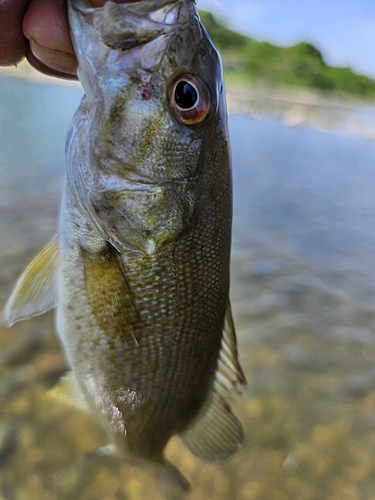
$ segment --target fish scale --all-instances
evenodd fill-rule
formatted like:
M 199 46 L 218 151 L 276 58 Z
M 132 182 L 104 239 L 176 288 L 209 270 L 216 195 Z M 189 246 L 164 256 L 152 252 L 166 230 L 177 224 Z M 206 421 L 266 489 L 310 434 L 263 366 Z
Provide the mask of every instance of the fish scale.
M 229 300 L 229 275 L 232 209 L 231 166 L 222 70 L 219 57 L 201 24 L 193 0 L 145 1 L 119 5 L 109 2 L 102 8 L 93 9 L 83 0 L 71 0 L 68 5 L 73 42 L 79 63 L 78 74 L 86 94 L 73 119 L 66 141 L 66 160 L 67 172 L 57 237 L 34 260 L 22 275 L 5 311 L 10 323 L 56 308 L 56 327 L 72 371 L 61 383 L 61 390 L 70 390 L 80 408 L 85 407 L 97 418 L 123 459 L 138 463 L 147 462 L 187 489 L 187 481 L 162 455 L 171 435 L 177 434 L 195 455 L 209 461 L 225 458 L 242 446 L 244 436 L 241 424 L 232 413 L 228 402 L 230 391 L 246 383 L 238 360 L 237 347 Z M 189 90 L 189 99 L 178 93 Z

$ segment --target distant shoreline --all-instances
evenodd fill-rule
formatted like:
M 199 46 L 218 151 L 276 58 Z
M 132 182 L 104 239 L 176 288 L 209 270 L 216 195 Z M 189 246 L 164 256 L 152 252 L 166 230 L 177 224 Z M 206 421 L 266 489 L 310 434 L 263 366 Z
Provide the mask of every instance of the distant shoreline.
M 375 102 L 367 101 L 358 99 L 344 98 L 333 92 L 322 92 L 318 90 L 302 88 L 291 89 L 269 88 L 243 83 L 226 82 L 226 87 L 228 111 L 234 113 L 248 114 L 257 118 L 273 117 L 280 120 L 288 127 L 306 126 L 326 131 L 335 131 L 339 130 L 375 141 Z M 80 88 L 80 82 L 55 78 L 44 75 L 32 69 L 24 63 L 17 67 L 0 67 L 0 76 L 5 76 L 29 80 L 33 82 L 54 85 L 62 85 Z M 373 114 L 368 112 L 373 106 Z
M 227 96 L 228 112 L 233 113 L 246 113 L 258 118 L 267 117 L 279 118 L 287 127 L 306 126 L 326 131 L 335 131 L 340 130 L 375 141 L 375 102 L 357 99 L 343 98 L 339 94 L 303 88 L 289 89 L 270 88 L 243 84 L 229 83 L 227 87 Z

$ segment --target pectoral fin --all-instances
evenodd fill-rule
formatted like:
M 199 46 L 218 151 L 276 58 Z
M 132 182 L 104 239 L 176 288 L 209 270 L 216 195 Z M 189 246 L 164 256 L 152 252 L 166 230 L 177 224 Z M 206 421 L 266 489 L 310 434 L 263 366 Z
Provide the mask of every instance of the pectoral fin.
M 92 312 L 101 328 L 106 335 L 113 338 L 122 338 L 128 345 L 138 345 L 140 340 L 140 333 L 137 329 L 138 317 L 134 301 L 121 260 L 117 251 L 110 244 L 99 254 L 92 254 L 82 249 L 82 253 L 84 265 L 86 288 L 90 304 L 92 308 Z
M 59 253 L 58 240 L 56 236 L 34 259 L 29 265 L 19 279 L 15 289 L 6 305 L 5 316 L 10 326 L 18 321 L 42 314 L 55 307 L 57 303 L 57 270 Z
M 196 455 L 205 460 L 212 461 L 225 458 L 243 446 L 244 436 L 243 428 L 236 416 L 232 413 L 228 402 L 228 398 L 233 388 L 239 392 L 239 385 L 245 385 L 246 381 L 238 360 L 236 340 L 230 305 L 228 302 L 224 325 L 221 348 L 215 376 L 208 396 L 198 414 L 180 436 L 184 444 Z

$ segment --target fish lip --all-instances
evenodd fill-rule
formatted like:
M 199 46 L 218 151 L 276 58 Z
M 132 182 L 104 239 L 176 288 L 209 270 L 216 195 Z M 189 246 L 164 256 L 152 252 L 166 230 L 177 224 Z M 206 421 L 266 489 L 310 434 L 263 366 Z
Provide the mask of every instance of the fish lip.
M 146 0 L 142 0 L 129 3 L 117 3 L 110 0 L 100 7 L 93 7 L 87 3 L 87 0 L 70 0 L 69 4 L 73 10 L 77 11 L 100 35 L 105 45 L 113 49 L 125 51 L 135 47 L 142 46 L 162 35 L 169 35 L 178 30 L 185 29 L 197 15 L 194 0 Z
M 191 184 L 196 184 L 198 181 L 199 173 L 191 176 L 182 178 L 170 179 L 163 179 L 153 180 L 141 177 L 131 178 L 128 177 L 119 179 L 117 175 L 112 175 L 106 176 L 106 184 L 108 181 L 113 184 L 111 190 L 119 190 L 128 189 L 136 191 L 138 190 L 141 191 L 147 190 L 147 187 L 154 188 L 164 188 L 182 186 L 187 186 Z
M 197 181 L 197 176 L 192 176 L 192 177 L 176 179 L 168 179 L 155 181 L 147 180 L 139 180 L 139 179 L 132 181 L 138 184 L 144 185 L 157 186 L 163 187 L 171 185 L 186 185 Z
M 169 22 L 173 19 L 166 21 L 173 9 L 178 6 L 181 8 L 182 4 L 191 5 L 195 6 L 195 0 L 152 0 L 152 9 L 144 10 L 144 7 L 151 4 L 150 0 L 136 0 L 132 2 L 118 3 L 116 1 L 108 0 L 100 7 L 94 7 L 86 0 L 69 0 L 69 4 L 73 9 L 78 11 L 82 14 L 92 14 L 96 12 L 104 11 L 113 8 L 120 12 L 122 11 L 127 12 L 131 15 L 148 15 L 149 19 L 158 24 L 163 24 L 168 26 L 183 24 L 190 20 L 191 15 L 185 18 L 182 16 L 182 22 Z M 157 18 L 157 14 L 161 9 L 168 5 L 172 6 L 166 13 L 164 22 Z M 180 16 L 180 8 L 177 15 Z M 190 12 L 190 9 L 186 9 Z M 196 11 L 194 7 L 192 8 Z
M 197 9 L 193 0 L 142 0 L 138 2 L 119 4 L 109 1 L 101 7 L 95 8 L 89 5 L 87 0 L 68 0 L 68 10 L 71 26 L 73 43 L 80 63 L 79 73 L 90 72 L 93 65 L 100 74 L 102 63 L 105 57 L 112 59 L 108 63 L 118 66 L 119 70 L 131 71 L 136 67 L 141 67 L 153 71 L 159 66 L 170 39 L 179 32 L 189 29 L 198 19 Z M 99 46 L 97 54 L 87 51 L 86 39 L 89 44 L 93 41 Z M 172 19 L 167 19 L 172 11 Z M 105 49 L 109 50 L 105 56 Z

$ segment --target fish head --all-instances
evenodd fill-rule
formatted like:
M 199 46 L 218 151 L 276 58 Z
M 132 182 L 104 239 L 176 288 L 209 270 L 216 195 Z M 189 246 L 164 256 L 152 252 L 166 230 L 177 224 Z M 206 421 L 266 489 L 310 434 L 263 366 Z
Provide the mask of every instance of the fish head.
M 130 245 L 139 249 L 152 248 L 174 238 L 191 223 L 199 195 L 199 183 L 203 168 L 210 168 L 205 161 L 209 143 L 219 139 L 227 150 L 228 141 L 222 71 L 220 57 L 202 26 L 193 0 L 143 0 L 131 3 L 119 4 L 108 2 L 101 8 L 92 8 L 83 0 L 70 0 L 69 11 L 73 42 L 79 63 L 78 74 L 85 91 L 86 97 L 79 113 L 85 115 L 83 140 L 86 155 L 77 154 L 78 161 L 72 161 L 72 182 L 83 206 L 93 221 L 117 247 Z

